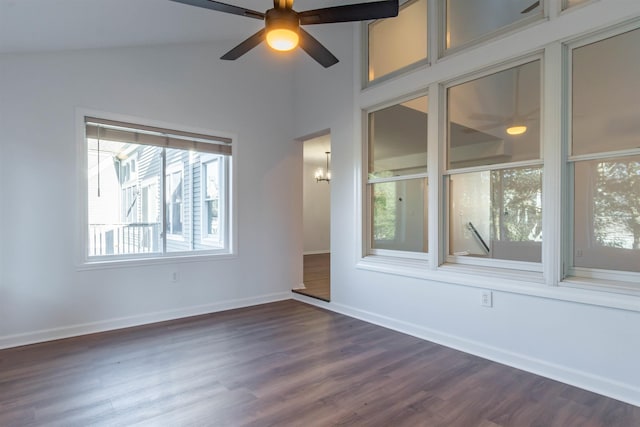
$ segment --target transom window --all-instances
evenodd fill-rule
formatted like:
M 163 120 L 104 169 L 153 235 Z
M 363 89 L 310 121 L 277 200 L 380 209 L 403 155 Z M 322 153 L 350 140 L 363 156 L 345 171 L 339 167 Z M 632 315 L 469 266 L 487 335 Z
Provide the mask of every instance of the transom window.
M 85 117 L 85 127 L 87 158 L 87 237 L 86 256 L 88 260 L 107 260 L 158 257 L 167 254 L 216 253 L 227 253 L 229 249 L 228 209 L 229 203 L 229 178 L 231 143 L 229 139 L 119 122 L 90 117 Z
M 528 21 L 542 18 L 544 1 L 532 0 L 495 0 L 489 1 L 467 0 L 441 0 L 444 6 L 445 33 L 443 43 L 444 51 L 454 49 L 487 39 L 499 32 L 508 31 L 514 27 L 522 25 L 522 21 Z
M 410 0 L 402 4 L 398 16 L 393 18 L 374 21 L 368 25 L 368 61 L 367 80 L 371 82 L 420 62 L 426 60 L 428 52 L 427 25 L 427 0 Z

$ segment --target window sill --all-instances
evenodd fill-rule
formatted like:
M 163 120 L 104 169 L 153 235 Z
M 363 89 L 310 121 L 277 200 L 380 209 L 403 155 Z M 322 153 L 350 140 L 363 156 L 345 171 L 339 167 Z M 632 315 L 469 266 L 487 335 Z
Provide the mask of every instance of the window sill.
M 445 264 L 435 269 L 430 269 L 428 260 L 410 260 L 387 256 L 367 256 L 359 260 L 355 267 L 359 269 L 373 271 L 400 276 L 426 280 L 447 284 L 478 288 L 542 298 L 631 311 L 640 312 L 640 292 L 632 295 L 619 293 L 605 287 L 601 281 L 597 287 L 588 288 L 581 279 L 582 286 L 570 286 L 577 284 L 576 280 L 562 282 L 559 286 L 546 286 L 541 272 L 513 271 L 500 268 Z
M 636 282 L 631 282 L 597 278 L 591 278 L 575 276 L 569 276 L 563 280 L 559 285 L 570 288 L 592 290 L 602 292 L 640 297 L 640 285 Z
M 238 256 L 233 253 L 228 253 L 211 253 L 197 254 L 175 255 L 158 256 L 146 258 L 93 260 L 83 262 L 76 267 L 76 271 L 87 271 L 105 269 L 132 268 L 172 263 L 176 264 L 185 263 L 202 262 L 219 261 L 233 259 Z

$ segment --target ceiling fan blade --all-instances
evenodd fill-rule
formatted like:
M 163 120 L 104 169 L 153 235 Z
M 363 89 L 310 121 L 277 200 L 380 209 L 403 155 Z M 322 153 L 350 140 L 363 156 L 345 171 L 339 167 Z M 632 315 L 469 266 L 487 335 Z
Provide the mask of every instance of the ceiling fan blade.
M 340 6 L 304 11 L 298 13 L 301 25 L 319 24 L 330 23 L 360 21 L 383 18 L 394 17 L 398 15 L 399 7 L 399 0 L 386 0 L 381 1 Z
M 540 5 L 540 1 L 536 1 L 531 5 L 520 12 L 521 14 L 525 14 L 533 10 L 539 6 Z
M 265 14 L 261 12 L 256 11 L 219 2 L 211 0 L 172 0 L 172 1 L 188 5 L 200 7 L 213 10 L 257 19 L 264 20 Z
M 226 60 L 235 60 L 249 51 L 255 47 L 259 44 L 264 40 L 265 29 L 262 29 L 256 33 L 225 54 L 219 59 Z
M 300 40 L 299 44 L 302 49 L 315 60 L 323 66 L 327 68 L 335 64 L 339 61 L 332 53 L 317 40 L 307 32 L 300 27 Z

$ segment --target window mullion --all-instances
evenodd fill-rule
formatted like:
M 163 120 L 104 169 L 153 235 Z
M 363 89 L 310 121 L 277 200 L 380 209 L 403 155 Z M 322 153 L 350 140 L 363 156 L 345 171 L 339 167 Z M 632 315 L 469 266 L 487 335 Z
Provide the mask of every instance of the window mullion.
M 564 73 L 557 72 L 564 64 L 563 46 L 555 43 L 546 47 L 542 68 L 543 78 L 542 103 L 542 149 L 544 162 L 542 203 L 543 207 L 542 224 L 543 235 L 542 244 L 542 259 L 543 273 L 546 285 L 556 287 L 563 277 L 562 250 L 562 236 L 563 210 L 563 186 L 557 184 L 566 182 L 564 170 L 563 133 L 562 125 L 566 112 L 563 108 L 563 90 L 567 87 L 563 83 Z
M 443 245 L 444 239 L 443 204 L 443 180 L 444 158 L 441 154 L 444 146 L 444 110 L 444 89 L 440 84 L 434 83 L 429 86 L 428 127 L 427 146 L 428 196 L 427 194 L 428 205 L 427 226 L 428 230 L 429 264 L 431 269 L 435 269 L 444 262 L 444 250 Z
M 162 216 L 161 220 L 162 226 L 162 253 L 165 254 L 167 253 L 167 226 L 166 219 L 167 215 L 166 196 L 166 148 L 163 148 L 161 153 L 162 165 L 160 177 L 161 179 L 160 191 L 161 197 L 160 203 L 162 208 Z

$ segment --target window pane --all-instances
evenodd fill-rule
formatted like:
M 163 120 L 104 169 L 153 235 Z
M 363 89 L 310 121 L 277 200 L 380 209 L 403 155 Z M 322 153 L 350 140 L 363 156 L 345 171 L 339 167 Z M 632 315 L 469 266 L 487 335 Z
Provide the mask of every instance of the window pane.
M 204 221 L 204 236 L 209 239 L 220 240 L 221 237 L 220 232 L 220 162 L 222 162 L 222 158 L 218 158 L 203 164 L 204 182 L 204 201 L 205 205 L 204 214 L 205 214 Z
M 159 195 L 157 186 L 143 186 L 142 182 L 159 181 L 162 167 L 161 148 L 113 141 L 99 141 L 88 138 L 88 256 L 119 255 L 162 252 L 161 235 L 162 225 L 157 214 Z M 135 153 L 139 160 L 135 163 Z
M 402 6 L 398 16 L 393 18 L 378 20 L 369 25 L 369 63 L 368 80 L 372 81 L 381 77 L 427 58 L 427 0 L 416 0 L 408 2 Z
M 540 158 L 540 101 L 541 97 L 540 62 L 536 61 L 448 88 L 448 168 L 450 169 L 536 159 Z
M 469 256 L 535 262 L 541 262 L 542 218 L 542 167 L 533 167 L 479 172 L 453 175 L 449 177 L 450 195 L 450 205 L 449 218 L 450 222 L 449 245 L 451 255 Z
M 581 267 L 640 272 L 640 156 L 633 156 L 623 159 L 615 159 L 575 162 L 574 222 L 574 266 Z
M 384 177 L 399 176 L 427 172 L 427 97 L 425 96 L 369 114 L 369 177 Z
M 584 3 L 590 0 L 563 0 L 563 9 L 566 9 L 573 6 Z
M 454 48 L 478 39 L 504 27 L 534 15 L 542 15 L 542 3 L 535 0 L 487 0 L 483 1 L 473 0 L 446 0 L 446 24 L 447 28 L 445 44 L 447 49 Z
M 640 86 L 637 82 L 640 74 L 640 28 L 605 40 L 578 48 L 573 51 L 572 84 L 572 107 L 573 141 L 572 154 L 577 155 L 621 150 L 640 147 Z
M 427 184 L 426 179 L 412 179 L 408 180 L 372 184 L 372 234 L 371 245 L 373 249 L 385 249 L 418 252 L 427 252 Z

